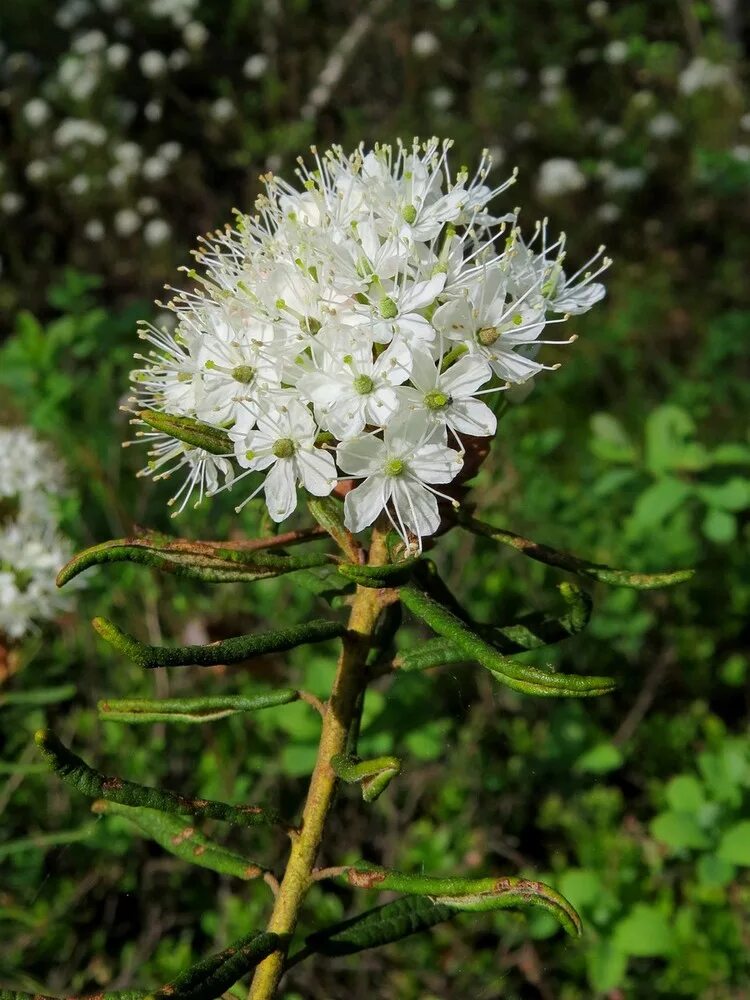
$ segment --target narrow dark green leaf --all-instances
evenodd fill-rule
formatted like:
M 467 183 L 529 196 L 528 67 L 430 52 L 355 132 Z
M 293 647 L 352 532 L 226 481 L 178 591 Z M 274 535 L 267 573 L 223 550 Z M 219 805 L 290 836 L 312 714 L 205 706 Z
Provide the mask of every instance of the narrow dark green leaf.
M 354 757 L 343 754 L 336 754 L 331 759 L 331 766 L 339 778 L 347 783 L 360 784 L 363 801 L 372 802 L 383 792 L 388 785 L 401 771 L 401 761 L 393 756 L 386 756 L 365 760 L 358 760 Z
M 223 547 L 199 541 L 193 542 L 153 533 L 146 534 L 109 541 L 89 548 L 74 556 L 58 574 L 57 585 L 61 587 L 83 571 L 95 565 L 117 562 L 133 562 L 186 578 L 212 583 L 233 582 L 251 582 L 311 568 L 331 565 L 331 557 L 322 552 L 298 556 L 271 553 L 243 547 L 233 548 L 230 543 Z
M 345 877 L 350 885 L 365 889 L 400 891 L 410 895 L 427 895 L 444 906 L 465 911 L 487 911 L 527 905 L 539 906 L 551 912 L 566 931 L 574 937 L 581 934 L 581 920 L 571 904 L 560 894 L 544 883 L 513 877 L 471 879 L 456 877 L 436 877 L 402 873 L 361 862 L 348 868 Z
M 308 508 L 315 519 L 334 540 L 352 563 L 358 564 L 363 551 L 355 538 L 346 528 L 343 519 L 343 503 L 333 496 L 323 497 L 308 496 L 307 500 Z
M 591 611 L 591 597 L 574 585 L 562 582 L 558 587 L 570 610 L 559 618 L 550 618 L 537 613 L 531 614 L 516 622 L 505 626 L 493 626 L 462 620 L 473 627 L 482 638 L 502 654 L 509 655 L 549 645 L 567 638 L 582 630 L 588 622 Z M 398 654 L 392 663 L 395 668 L 405 671 L 417 671 L 457 662 L 465 662 L 470 658 L 462 647 L 448 638 L 436 637 Z
M 395 668 L 408 672 L 425 670 L 434 667 L 459 662 L 465 662 L 471 659 L 462 647 L 449 639 L 439 636 L 420 643 L 415 647 L 399 653 L 394 659 L 393 663 Z
M 375 566 L 346 563 L 338 564 L 337 569 L 340 574 L 364 587 L 379 588 L 393 587 L 408 580 L 420 560 L 416 558 L 410 558 L 401 562 Z
M 37 850 L 44 850 L 83 841 L 91 837 L 94 831 L 94 824 L 89 824 L 78 829 L 57 831 L 52 833 L 36 834 L 14 840 L 7 840 L 0 844 L 0 861 L 10 856 L 20 853 Z
M 98 710 L 101 717 L 110 721 L 133 723 L 173 722 L 189 724 L 199 724 L 216 721 L 243 712 L 251 712 L 292 702 L 299 698 L 299 693 L 292 689 L 284 689 L 249 697 L 236 695 L 203 697 L 199 698 L 150 700 L 144 699 L 109 699 L 98 703 Z
M 614 680 L 606 677 L 590 677 L 554 673 L 537 668 L 519 665 L 500 653 L 485 641 L 467 624 L 420 589 L 410 586 L 400 588 L 400 596 L 405 606 L 432 628 L 437 634 L 453 641 L 471 659 L 475 660 L 492 672 L 497 679 L 515 691 L 547 697 L 592 696 L 608 693 L 616 686 Z
M 228 455 L 234 452 L 233 444 L 229 436 L 225 431 L 191 418 L 150 410 L 143 410 L 138 413 L 138 417 L 149 426 L 188 444 L 193 447 L 202 449 L 214 455 Z
M 214 1000 L 225 992 L 243 976 L 279 947 L 280 937 L 274 933 L 256 932 L 239 940 L 221 952 L 193 966 L 174 980 L 149 996 L 149 1000 Z
M 242 826 L 271 825 L 279 823 L 277 812 L 254 806 L 234 806 L 217 801 L 186 797 L 177 793 L 138 784 L 116 776 L 108 776 L 93 769 L 69 749 L 50 730 L 39 730 L 35 735 L 35 740 L 49 766 L 64 781 L 86 796 L 131 806 L 146 807 L 167 813 L 215 819 Z
M 147 994 L 143 991 L 127 990 L 103 992 L 66 998 L 61 998 L 56 996 L 37 993 L 0 989 L 0 1000 L 145 1000 Z
M 303 624 L 256 635 L 239 636 L 204 646 L 166 647 L 151 646 L 140 642 L 120 629 L 106 618 L 98 617 L 93 620 L 92 625 L 105 640 L 138 665 L 145 668 L 167 667 L 189 665 L 208 666 L 237 663 L 268 653 L 288 650 L 304 644 L 323 641 L 343 635 L 346 630 L 342 624 L 324 620 L 316 620 Z
M 94 813 L 122 816 L 137 826 L 149 837 L 170 853 L 192 864 L 245 880 L 251 880 L 262 876 L 265 869 L 254 862 L 235 853 L 212 841 L 183 819 L 148 808 L 128 806 L 104 800 L 97 800 L 91 805 Z
M 642 590 L 646 590 L 672 586 L 689 580 L 696 572 L 692 569 L 652 574 L 647 574 L 615 569 L 602 564 L 591 562 L 541 544 L 506 530 L 493 527 L 469 515 L 466 511 L 460 510 L 456 515 L 459 524 L 472 532 L 514 548 L 532 559 L 563 570 L 615 586 L 622 586 Z
M 456 915 L 456 909 L 436 903 L 424 896 L 406 896 L 372 909 L 345 921 L 335 924 L 309 935 L 306 939 L 306 952 L 335 956 L 347 955 L 368 949 L 376 948 L 426 930 L 439 923 L 450 919 Z
M 22 691 L 0 693 L 0 707 L 13 706 L 39 706 L 58 703 L 75 697 L 78 688 L 73 683 L 59 686 Z

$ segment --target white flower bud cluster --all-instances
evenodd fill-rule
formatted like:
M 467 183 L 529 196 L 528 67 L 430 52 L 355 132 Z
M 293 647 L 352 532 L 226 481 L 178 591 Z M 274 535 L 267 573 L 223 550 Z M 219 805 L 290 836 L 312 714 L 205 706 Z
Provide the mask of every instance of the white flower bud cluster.
M 18 640 L 40 623 L 51 619 L 70 606 L 71 597 L 55 587 L 55 574 L 72 555 L 72 547 L 59 533 L 54 500 L 64 487 L 62 468 L 47 445 L 39 440 L 28 428 L 0 428 L 0 639 Z
M 263 490 L 271 518 L 279 522 L 295 511 L 298 485 L 317 497 L 330 494 L 342 479 L 362 481 L 345 495 L 345 522 L 353 532 L 366 528 L 384 510 L 406 542 L 434 533 L 440 525 L 437 498 L 453 499 L 440 490 L 460 475 L 469 438 L 493 436 L 497 419 L 485 400 L 511 385 L 524 383 L 548 366 L 536 359 L 539 347 L 547 327 L 591 308 L 605 293 L 596 277 L 609 265 L 601 250 L 573 276 L 564 272 L 565 236 L 550 241 L 546 223 L 537 224 L 528 242 L 520 234 L 517 211 L 495 217 L 488 206 L 515 178 L 493 188 L 486 183 L 492 162 L 486 153 L 473 176 L 464 167 L 453 175 L 448 164 L 449 141 L 432 140 L 344 153 L 339 147 L 317 154 L 310 169 L 300 159 L 298 188 L 269 174 L 253 215 L 238 215 L 235 224 L 203 240 L 196 255 L 202 271 L 189 271 L 195 290 L 178 293 L 171 304 L 178 321 L 174 332 L 147 327 L 141 334 L 153 347 L 134 377 L 137 407 L 194 419 L 226 432 L 235 450 L 219 457 L 158 432 L 140 435 L 153 445 L 148 471 L 162 477 L 183 468 L 188 478 L 173 500 L 182 511 L 194 489 L 199 497 L 237 486 L 248 475 L 260 477 L 245 502 Z

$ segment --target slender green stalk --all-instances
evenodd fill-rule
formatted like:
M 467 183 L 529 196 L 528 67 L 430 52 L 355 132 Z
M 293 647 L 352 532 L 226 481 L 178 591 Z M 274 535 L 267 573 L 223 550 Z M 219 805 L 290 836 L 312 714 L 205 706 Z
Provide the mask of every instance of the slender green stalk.
M 324 717 L 316 764 L 311 778 L 299 833 L 293 839 L 290 854 L 266 931 L 280 935 L 281 946 L 258 965 L 247 1000 L 270 1000 L 274 997 L 283 972 L 290 940 L 296 926 L 300 910 L 312 882 L 312 874 L 323 837 L 325 824 L 333 800 L 338 778 L 331 764 L 333 756 L 345 753 L 349 732 L 356 719 L 358 698 L 366 682 L 365 664 L 375 626 L 382 610 L 393 597 L 393 591 L 358 586 L 352 603 L 347 633 L 344 637 L 336 674 Z M 369 560 L 371 566 L 384 564 L 388 560 L 385 533 L 376 527 L 373 531 Z

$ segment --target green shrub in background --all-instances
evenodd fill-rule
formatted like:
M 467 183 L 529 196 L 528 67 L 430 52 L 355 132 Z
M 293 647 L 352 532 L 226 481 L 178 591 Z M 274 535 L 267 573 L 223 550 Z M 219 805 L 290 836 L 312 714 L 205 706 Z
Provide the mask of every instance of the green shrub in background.
M 359 806 L 342 801 L 332 838 L 354 857 L 373 847 L 395 867 L 448 872 L 484 861 L 546 878 L 580 909 L 588 931 L 573 948 L 551 936 L 545 921 L 498 915 L 388 947 L 376 960 L 336 959 L 328 972 L 290 974 L 289 996 L 550 996 L 741 996 L 746 984 L 747 870 L 721 846 L 748 814 L 746 731 L 747 501 L 748 326 L 745 51 L 728 46 L 711 4 L 613 4 L 600 18 L 579 5 L 412 4 L 384 7 L 324 109 L 303 122 L 299 113 L 323 66 L 325 45 L 308 48 L 311 36 L 334 47 L 353 17 L 348 7 L 282 10 L 270 72 L 255 82 L 242 74 L 247 57 L 273 43 L 259 4 L 201 5 L 192 14 L 211 31 L 204 58 L 221 71 L 186 70 L 156 86 L 135 69 L 142 50 L 179 48 L 181 28 L 138 27 L 117 91 L 141 109 L 129 126 L 107 124 L 110 140 L 137 139 L 146 160 L 165 141 L 182 143 L 181 185 L 142 176 L 115 190 L 101 179 L 112 166 L 85 156 L 40 186 L 25 171 L 65 117 L 97 117 L 107 89 L 69 107 L 44 90 L 75 35 L 97 27 L 115 44 L 112 16 L 94 8 L 72 28 L 55 28 L 40 47 L 35 23 L 10 3 L 0 15 L 9 52 L 32 51 L 35 68 L 5 69 L 3 193 L 20 193 L 26 206 L 3 227 L 2 302 L 14 331 L 0 360 L 4 415 L 29 421 L 58 443 L 79 486 L 68 521 L 81 547 L 139 525 L 167 529 L 160 490 L 135 491 L 136 458 L 115 444 L 129 435 L 114 404 L 124 390 L 137 303 L 163 282 L 197 225 L 214 226 L 232 204 L 246 205 L 269 155 L 298 149 L 304 142 L 431 130 L 455 134 L 468 160 L 476 145 L 500 146 L 522 168 L 519 201 L 531 199 L 561 227 L 590 226 L 592 243 L 608 224 L 607 241 L 618 261 L 605 315 L 578 322 L 577 358 L 503 419 L 503 438 L 477 489 L 487 519 L 605 562 L 658 569 L 661 561 L 697 566 L 696 580 L 668 600 L 597 591 L 588 637 L 568 642 L 563 669 L 621 677 L 619 702 L 537 708 L 496 692 L 468 671 L 401 677 L 387 699 L 375 684 L 365 707 L 361 748 L 366 755 L 401 753 L 405 720 L 420 722 L 407 740 L 411 766 L 362 823 Z M 283 802 L 295 800 L 312 751 L 311 732 L 275 708 L 259 714 L 250 734 L 238 717 L 224 722 L 205 747 L 193 731 L 128 731 L 95 723 L 99 697 L 209 694 L 228 682 L 212 675 L 197 692 L 178 677 L 158 691 L 73 620 L 27 645 L 1 711 L 8 744 L 0 784 L 5 836 L 34 840 L 1 860 L 2 981 L 31 991 L 162 982 L 261 921 L 262 888 L 249 883 L 238 900 L 207 870 L 185 883 L 175 864 L 113 820 L 92 820 L 78 797 L 50 786 L 29 743 L 35 728 L 52 725 L 104 771 L 123 755 L 149 784 L 189 784 L 213 798 L 251 797 L 241 776 L 272 755 Z M 131 566 L 94 578 L 79 603 L 79 619 L 108 614 L 142 639 L 200 642 L 250 630 L 275 612 L 283 590 L 272 580 L 244 607 L 231 585 L 218 604 Z M 440 572 L 482 618 L 493 617 L 500 594 L 510 616 L 543 604 L 553 581 L 544 567 L 508 560 L 477 542 L 479 591 L 463 572 L 468 545 L 445 540 Z M 266 678 L 324 693 L 329 661 L 318 653 L 266 661 Z M 587 182 L 580 191 L 543 198 L 531 181 L 544 159 L 573 158 Z M 344 892 L 312 896 L 304 930 L 351 916 L 353 901 Z M 725 69 L 724 81 L 685 94 L 678 79 L 698 57 Z M 54 109 L 48 137 L 21 128 L 21 108 L 40 93 Z M 184 535 L 228 537 L 230 514 L 188 513 Z M 236 101 L 235 124 L 204 134 L 208 106 L 224 92 Z M 319 605 L 303 587 L 283 592 L 300 621 Z M 648 126 L 661 111 L 673 112 L 680 130 L 657 142 Z M 169 222 L 172 237 L 147 245 L 143 226 L 152 216 Z M 132 206 L 142 228 L 117 236 L 115 214 Z M 163 88 L 165 112 L 158 123 L 143 114 L 157 86 Z M 96 195 L 67 193 L 66 183 L 89 171 Z M 417 55 L 419 31 L 433 34 L 440 46 L 427 58 Z M 608 62 L 604 50 L 614 42 L 627 46 L 624 62 Z M 247 508 L 238 535 L 262 530 Z M 220 912 L 204 914 L 203 899 L 220 891 Z M 92 242 L 84 227 L 99 219 L 107 236 Z M 72 837 L 58 847 L 39 838 L 55 830 Z M 720 769 L 739 775 L 721 795 Z M 703 755 L 723 762 L 704 774 Z M 420 815 L 408 831 L 399 816 Z

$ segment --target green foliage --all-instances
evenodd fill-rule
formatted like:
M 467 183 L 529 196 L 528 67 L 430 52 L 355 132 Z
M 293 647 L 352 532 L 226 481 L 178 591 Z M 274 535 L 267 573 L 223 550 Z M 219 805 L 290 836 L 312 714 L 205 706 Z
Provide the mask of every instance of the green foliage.
M 544 911 L 447 919 L 429 897 L 403 897 L 363 916 L 364 942 L 392 943 L 363 962 L 345 956 L 349 922 L 356 953 L 358 891 L 311 892 L 299 931 L 308 944 L 325 925 L 342 944 L 289 970 L 289 997 L 363 992 L 401 997 L 546 994 L 568 1000 L 611 994 L 670 998 L 740 996 L 750 978 L 746 938 L 747 705 L 748 536 L 747 331 L 750 321 L 746 145 L 746 53 L 726 44 L 714 4 L 614 3 L 600 20 L 579 4 L 438 3 L 419 10 L 419 29 L 433 32 L 442 48 L 424 60 L 411 47 L 416 12 L 391 3 L 348 65 L 328 107 L 313 121 L 300 119 L 300 109 L 353 15 L 349 4 L 299 2 L 276 23 L 251 2 L 201 0 L 194 14 L 212 34 L 193 66 L 163 81 L 145 82 L 135 61 L 148 48 L 183 47 L 179 34 L 132 5 L 132 63 L 83 102 L 57 92 L 52 121 L 32 131 L 21 114 L 28 98 L 55 86 L 70 37 L 101 28 L 110 40 L 116 19 L 94 8 L 68 32 L 51 22 L 58 5 L 32 0 L 1 7 L 2 35 L 13 54 L 32 52 L 21 68 L 5 61 L 7 151 L 0 192 L 20 190 L 27 205 L 3 226 L 0 307 L 10 318 L 0 356 L 3 418 L 31 423 L 54 441 L 71 470 L 64 522 L 80 547 L 135 534 L 132 522 L 169 531 L 163 488 L 133 479 L 140 449 L 117 446 L 132 433 L 117 409 L 131 368 L 135 319 L 155 316 L 146 301 L 162 287 L 198 230 L 225 223 L 230 206 L 248 207 L 269 154 L 287 174 L 303 146 L 431 132 L 456 136 L 458 160 L 498 145 L 520 170 L 517 201 L 593 248 L 604 238 L 616 260 L 603 312 L 577 322 L 578 344 L 542 355 L 565 365 L 504 414 L 494 455 L 477 477 L 475 493 L 483 518 L 607 566 L 696 566 L 697 576 L 669 594 L 608 591 L 589 576 L 596 606 L 586 635 L 544 649 L 551 666 L 618 678 L 617 695 L 585 703 L 524 699 L 481 672 L 455 669 L 466 653 L 410 620 L 372 670 L 401 666 L 398 675 L 376 677 L 365 700 L 358 752 L 364 759 L 396 755 L 408 765 L 362 821 L 359 796 L 341 796 L 331 820 L 331 844 L 349 860 L 382 849 L 396 869 L 482 876 L 516 866 L 553 884 L 582 914 L 585 936 L 572 947 Z M 122 563 L 113 571 L 87 573 L 75 616 L 25 644 L 0 696 L 6 757 L 0 768 L 4 845 L 1 902 L 0 982 L 22 992 L 98 993 L 114 980 L 154 990 L 186 965 L 264 922 L 268 889 L 251 881 L 232 897 L 211 870 L 190 869 L 106 816 L 92 825 L 79 792 L 41 772 L 29 734 L 42 726 L 74 734 L 82 755 L 108 771 L 123 761 L 152 785 L 195 787 L 218 800 L 251 801 L 260 781 L 291 809 L 313 764 L 320 720 L 301 702 L 226 717 L 219 726 L 98 726 L 96 699 L 257 697 L 259 683 L 325 695 L 331 682 L 330 655 L 319 646 L 268 655 L 248 677 L 245 671 L 144 672 L 89 636 L 83 623 L 97 613 L 148 645 L 201 644 L 323 614 L 347 599 L 347 580 L 334 568 L 314 567 L 243 590 L 233 582 L 219 588 Z M 477 618 L 501 625 L 481 639 L 508 655 L 502 623 L 533 623 L 511 641 L 528 642 L 542 619 L 561 620 L 547 563 L 503 556 L 489 541 L 455 530 L 440 540 L 440 575 Z M 183 144 L 179 179 L 109 185 L 112 155 L 123 138 L 138 140 L 146 158 L 165 140 Z M 209 507 L 181 515 L 180 533 L 189 537 L 252 538 L 269 533 L 250 506 L 239 516 L 218 496 Z M 154 196 L 174 238 L 160 248 L 114 233 L 114 214 Z M 588 179 L 585 191 L 545 201 L 532 190 L 539 162 L 550 156 L 574 156 Z M 54 145 L 55 129 L 64 116 L 104 121 L 108 142 L 79 159 Z M 684 94 L 677 78 L 697 53 L 731 70 L 731 83 Z M 340 523 L 340 502 L 309 504 L 319 523 L 338 524 L 340 551 L 356 566 L 360 549 Z M 256 827 L 226 850 L 275 858 L 270 832 Z M 611 166 L 646 169 L 641 188 L 608 188 Z M 266 76 L 249 82 L 240 73 L 247 54 L 272 52 Z M 211 119 L 211 101 L 228 94 L 241 112 L 225 127 Z M 680 129 L 669 141 L 653 138 L 648 123 L 667 109 Z M 52 169 L 45 184 L 24 177 L 24 164 L 42 157 Z M 538 76 L 554 65 L 566 71 L 554 95 Z M 83 235 L 88 219 L 101 219 L 107 236 L 97 244 Z M 625 42 L 626 61 L 610 64 L 603 54 L 610 42 Z M 72 196 L 66 185 L 80 174 L 90 181 L 89 194 Z M 119 100 L 139 108 L 134 123 L 118 118 Z M 155 98 L 163 119 L 147 123 L 141 109 Z M 450 107 L 432 103 L 436 89 L 449 90 Z M 167 928 L 154 948 L 143 929 Z M 398 938 L 429 923 L 433 933 Z

